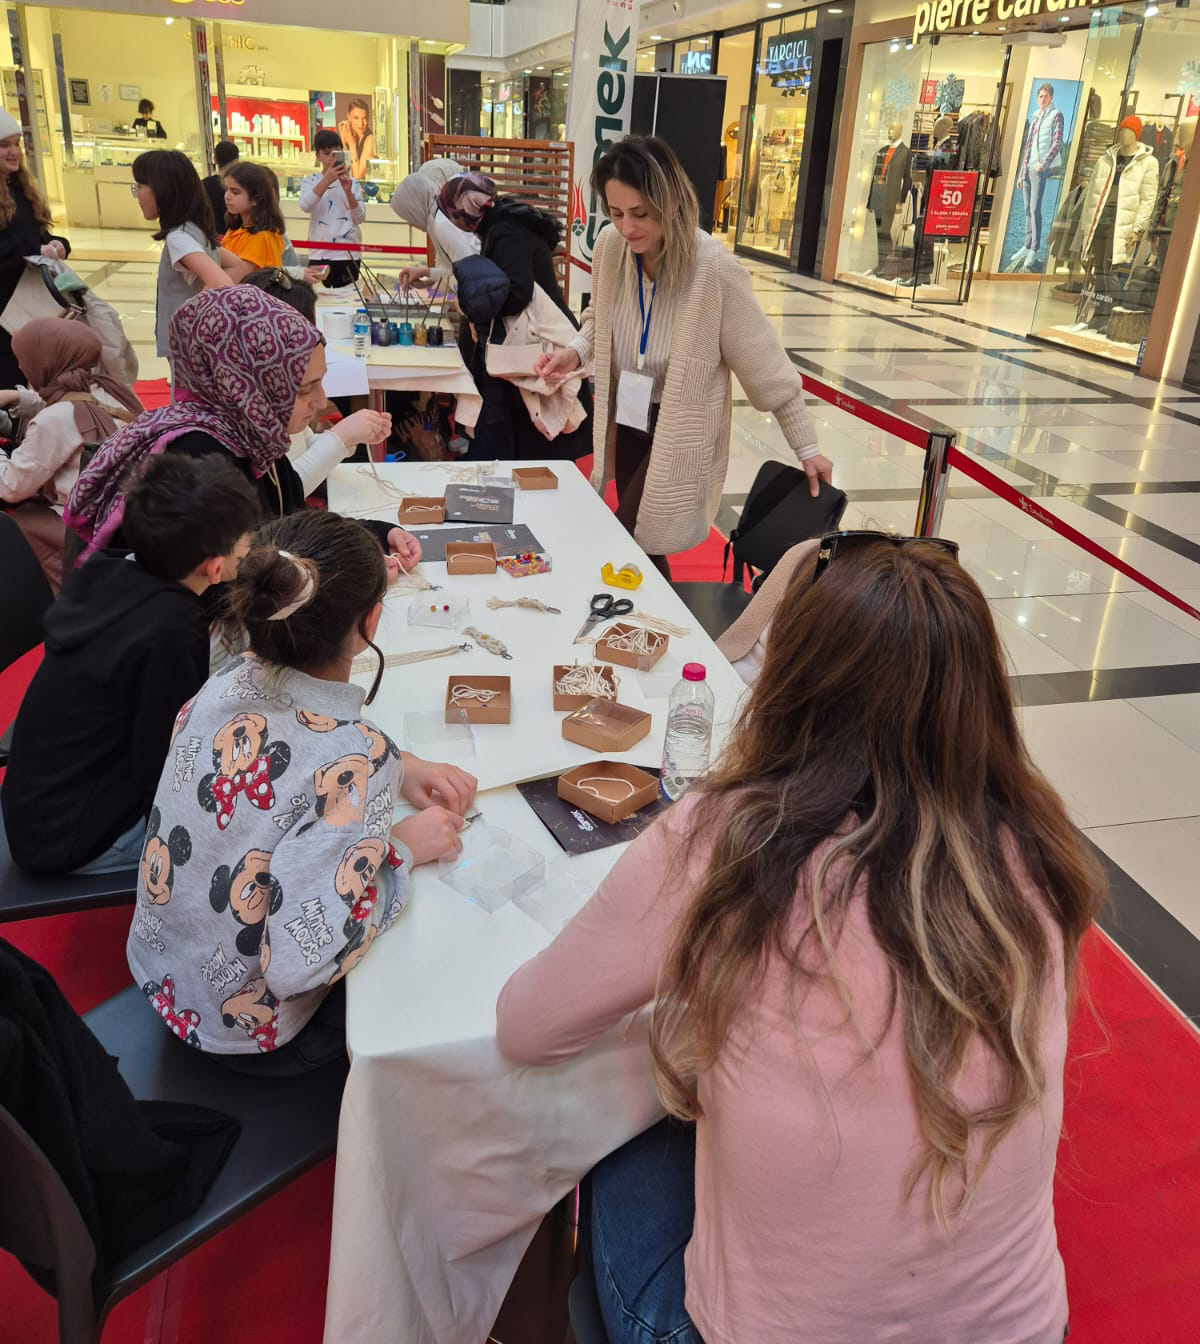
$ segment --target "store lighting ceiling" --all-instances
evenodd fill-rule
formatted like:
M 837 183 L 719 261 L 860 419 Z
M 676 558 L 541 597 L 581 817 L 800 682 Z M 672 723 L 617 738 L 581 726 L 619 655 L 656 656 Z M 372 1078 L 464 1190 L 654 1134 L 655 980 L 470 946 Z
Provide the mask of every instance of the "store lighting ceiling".
M 651 40 L 654 41 L 659 42 L 664 40 L 663 35 L 651 34 Z
M 831 7 L 826 11 L 831 15 L 841 15 L 844 11 L 840 8 L 835 8 Z
M 769 9 L 778 9 L 782 8 L 781 0 L 768 0 L 766 7 Z
M 1157 15 L 1159 11 L 1157 4 L 1151 3 L 1145 7 L 1145 18 L 1151 18 Z

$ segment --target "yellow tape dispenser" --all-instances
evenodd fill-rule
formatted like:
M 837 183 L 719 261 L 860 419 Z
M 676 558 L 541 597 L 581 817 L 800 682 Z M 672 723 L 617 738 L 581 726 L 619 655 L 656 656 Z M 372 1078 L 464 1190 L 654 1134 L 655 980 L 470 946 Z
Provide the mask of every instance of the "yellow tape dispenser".
M 615 570 L 611 563 L 605 563 L 601 571 L 602 580 L 606 585 L 627 590 L 633 590 L 639 587 L 643 579 L 642 573 L 636 565 L 632 564 L 623 565 L 619 570 Z

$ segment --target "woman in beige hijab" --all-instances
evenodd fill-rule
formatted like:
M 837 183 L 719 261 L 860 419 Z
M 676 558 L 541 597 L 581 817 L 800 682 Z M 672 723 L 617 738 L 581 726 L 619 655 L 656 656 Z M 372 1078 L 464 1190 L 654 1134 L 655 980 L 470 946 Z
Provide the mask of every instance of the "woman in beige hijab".
M 439 208 L 438 200 L 441 189 L 447 181 L 464 173 L 463 167 L 452 159 L 442 158 L 428 161 L 399 184 L 391 199 L 390 206 L 398 216 L 412 227 L 425 233 L 434 247 L 435 267 L 415 267 L 406 269 L 402 276 L 407 283 L 431 283 L 441 279 L 451 271 L 453 263 L 467 256 L 478 254 L 481 246 L 478 237 L 452 223 Z

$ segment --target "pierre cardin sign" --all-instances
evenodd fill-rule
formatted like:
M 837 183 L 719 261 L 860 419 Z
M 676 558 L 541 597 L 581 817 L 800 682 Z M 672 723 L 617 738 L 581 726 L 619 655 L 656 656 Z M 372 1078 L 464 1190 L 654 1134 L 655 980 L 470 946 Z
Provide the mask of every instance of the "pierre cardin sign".
M 914 43 L 923 35 L 940 34 L 954 30 L 979 28 L 992 21 L 1003 22 L 1046 14 L 1060 14 L 1065 11 L 1095 7 L 1106 0 L 923 0 L 915 12 L 913 34 Z

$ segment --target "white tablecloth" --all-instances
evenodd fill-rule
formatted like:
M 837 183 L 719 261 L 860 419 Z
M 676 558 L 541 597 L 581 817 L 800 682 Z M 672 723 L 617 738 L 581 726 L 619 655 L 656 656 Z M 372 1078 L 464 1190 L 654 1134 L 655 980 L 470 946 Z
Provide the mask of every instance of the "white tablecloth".
M 573 1061 L 548 1069 L 513 1068 L 499 1056 L 494 1038 L 496 996 L 510 973 L 549 941 L 550 934 L 512 904 L 489 916 L 438 880 L 436 865 L 417 870 L 410 907 L 349 978 L 347 1034 L 352 1063 L 341 1112 L 325 1337 L 327 1344 L 482 1344 L 540 1219 L 599 1159 L 658 1118 L 644 1018 L 608 1036 Z M 550 699 L 550 666 L 582 651 L 571 644 L 594 593 L 605 591 L 598 574 L 603 561 L 639 563 L 647 578 L 633 596 L 640 608 L 695 630 L 666 655 L 706 663 L 724 728 L 744 690 L 734 671 L 571 464 L 551 464 L 561 482 L 559 491 L 518 493 L 515 521 L 527 523 L 554 558 L 554 573 L 525 579 L 445 576 L 444 565 L 421 566 L 446 592 L 471 594 L 472 623 L 501 637 L 514 655 L 511 663 L 481 652 L 390 669 L 371 716 L 400 741 L 406 711 L 442 707 L 449 670 L 511 674 L 515 696 L 512 724 L 476 727 L 477 774 L 490 785 L 477 799 L 486 824 L 507 830 L 594 887 L 618 858 L 617 847 L 567 860 L 512 784 L 598 757 L 564 742 Z M 379 488 L 367 473 L 342 465 L 330 479 L 330 505 L 339 511 L 385 516 Z M 386 652 L 450 643 L 440 632 L 405 625 L 406 597 L 392 596 L 387 603 L 380 644 Z M 643 697 L 636 673 L 622 668 L 621 700 L 655 712 L 651 736 L 622 758 L 656 764 L 661 751 L 666 700 Z M 446 473 L 404 464 L 378 468 L 382 478 L 415 494 L 440 494 Z M 512 608 L 491 613 L 483 603 L 490 592 L 534 595 L 564 610 L 560 618 Z
M 472 377 L 451 338 L 451 343 L 441 348 L 456 354 L 456 365 L 452 368 L 430 368 L 422 365 L 418 355 L 411 366 L 384 365 L 373 362 L 369 353 L 366 361 L 367 388 L 374 397 L 388 391 L 429 391 L 454 395 L 457 402 L 455 414 L 457 423 L 474 428 L 482 407 L 482 400 Z M 327 357 L 332 369 L 340 363 L 354 359 L 352 341 L 340 336 L 329 336 L 330 318 L 337 324 L 344 324 L 348 315 L 352 323 L 356 308 L 325 301 L 318 304 L 317 322 L 327 340 Z

